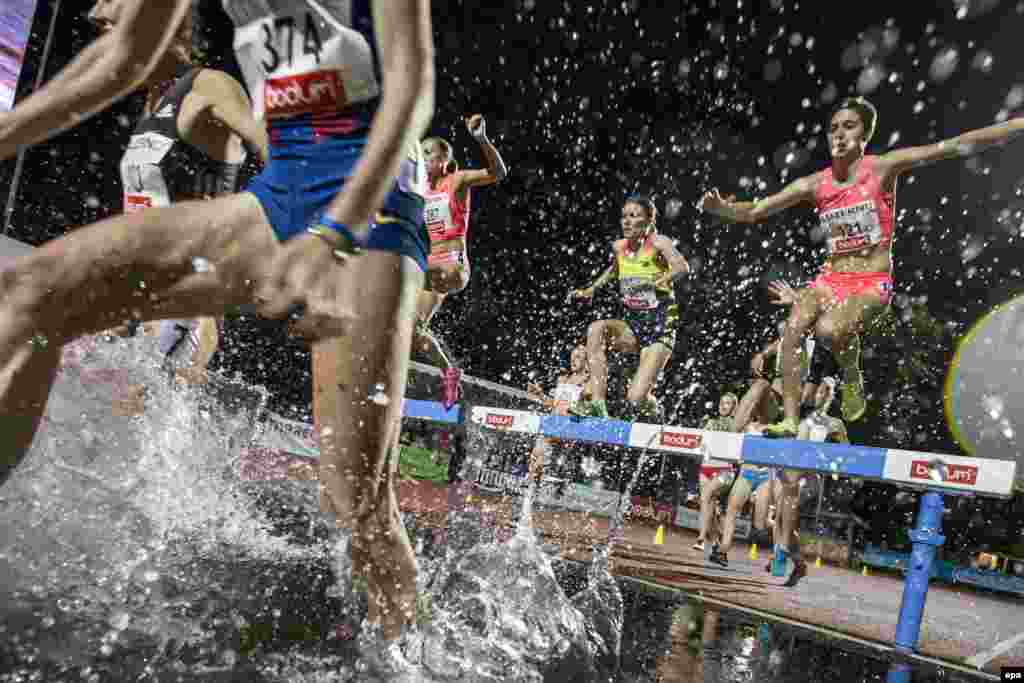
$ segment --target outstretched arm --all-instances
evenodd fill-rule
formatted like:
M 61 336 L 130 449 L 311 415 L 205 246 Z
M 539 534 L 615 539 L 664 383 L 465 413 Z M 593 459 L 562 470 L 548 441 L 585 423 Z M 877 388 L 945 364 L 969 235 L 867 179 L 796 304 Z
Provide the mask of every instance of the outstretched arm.
M 986 149 L 1009 141 L 1024 131 L 1024 117 L 1018 117 L 1002 123 L 974 130 L 934 144 L 905 148 L 882 155 L 879 160 L 887 166 L 890 174 L 895 175 L 917 166 L 921 166 L 943 160 L 970 156 Z
M 462 193 L 466 188 L 490 185 L 502 181 L 507 175 L 507 168 L 499 153 L 487 136 L 486 131 L 485 121 L 481 115 L 477 114 L 467 119 L 466 124 L 470 133 L 480 146 L 486 162 L 486 169 L 479 169 L 465 170 L 457 172 L 454 181 L 456 193 Z
M 99 38 L 82 51 L 73 62 L 42 88 L 27 98 L 10 112 L 0 116 L 0 160 L 14 156 L 19 148 L 33 145 L 51 138 L 103 110 L 119 99 L 139 88 L 151 74 L 171 43 L 191 5 L 191 0 L 125 0 L 118 22 L 112 30 Z
M 598 278 L 593 284 L 586 288 L 572 291 L 569 297 L 571 299 L 579 298 L 588 299 L 592 298 L 597 289 L 602 287 L 609 282 L 617 278 L 618 274 L 618 265 L 617 260 L 613 260 L 612 262 Z
M 755 223 L 804 201 L 813 202 L 816 175 L 804 177 L 792 182 L 779 192 L 760 200 L 749 202 L 735 202 L 723 198 L 717 189 L 706 193 L 698 205 L 701 210 L 720 217 L 729 222 Z

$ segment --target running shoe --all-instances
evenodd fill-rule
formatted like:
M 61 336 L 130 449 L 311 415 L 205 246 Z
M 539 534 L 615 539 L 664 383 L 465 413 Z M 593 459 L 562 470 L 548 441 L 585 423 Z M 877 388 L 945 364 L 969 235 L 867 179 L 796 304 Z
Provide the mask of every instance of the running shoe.
M 770 438 L 795 438 L 798 432 L 798 422 L 794 419 L 785 419 L 780 422 L 768 426 L 762 431 L 763 436 Z
M 703 540 L 698 540 L 697 542 L 693 544 L 692 548 L 699 551 L 703 552 L 705 549 L 705 544 Z
M 795 565 L 792 572 L 783 586 L 788 588 L 795 587 L 799 582 L 803 578 L 807 575 L 807 566 L 805 561 L 795 559 Z
M 461 399 L 462 395 L 461 379 L 462 373 L 460 369 L 454 367 L 450 367 L 442 371 L 442 402 L 445 410 L 449 410 Z
M 866 411 L 866 400 L 864 394 L 863 378 L 859 368 L 844 374 L 844 382 L 840 385 L 841 399 L 841 412 L 845 421 L 851 423 L 861 419 Z
M 608 418 L 609 416 L 605 400 L 599 400 L 595 399 L 590 401 L 581 401 L 569 410 L 573 414 L 582 417 L 587 417 Z
M 719 547 L 716 544 L 712 549 L 708 559 L 712 562 L 719 565 L 724 568 L 728 568 L 728 561 L 727 554 L 720 551 Z

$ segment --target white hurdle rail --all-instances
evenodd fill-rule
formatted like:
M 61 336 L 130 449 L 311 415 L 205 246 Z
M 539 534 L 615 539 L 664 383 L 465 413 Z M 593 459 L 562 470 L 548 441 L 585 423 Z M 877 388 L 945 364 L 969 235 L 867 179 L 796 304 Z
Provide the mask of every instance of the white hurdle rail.
M 718 459 L 753 465 L 772 466 L 887 482 L 903 487 L 935 491 L 948 494 L 1007 498 L 1012 497 L 1017 467 L 1015 462 L 963 456 L 842 444 L 835 444 L 787 439 L 771 439 L 755 435 L 707 431 L 674 426 L 624 422 L 620 420 L 555 416 L 510 409 L 476 406 L 471 409 L 470 422 L 486 429 L 542 435 L 556 439 L 580 441 L 651 450 L 695 457 L 708 455 Z

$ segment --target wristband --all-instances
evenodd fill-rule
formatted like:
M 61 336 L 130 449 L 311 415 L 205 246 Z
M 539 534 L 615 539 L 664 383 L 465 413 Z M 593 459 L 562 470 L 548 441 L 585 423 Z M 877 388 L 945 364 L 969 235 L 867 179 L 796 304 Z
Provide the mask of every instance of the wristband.
M 307 233 L 319 236 L 332 247 L 334 256 L 340 260 L 361 254 L 363 250 L 357 241 L 351 229 L 346 225 L 332 219 L 325 215 L 322 215 L 307 227 Z

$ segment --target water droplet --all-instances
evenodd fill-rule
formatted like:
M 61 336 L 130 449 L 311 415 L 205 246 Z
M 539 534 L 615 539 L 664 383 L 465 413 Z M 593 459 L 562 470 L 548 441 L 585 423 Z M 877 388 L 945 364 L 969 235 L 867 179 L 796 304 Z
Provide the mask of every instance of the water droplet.
M 861 93 L 868 93 L 873 92 L 884 79 L 886 75 L 885 68 L 880 64 L 876 63 L 872 63 L 862 70 L 857 82 L 857 90 Z
M 972 67 L 984 73 L 989 73 L 992 69 L 994 62 L 994 58 L 992 54 L 986 50 L 982 50 L 977 53 L 972 61 Z
M 945 81 L 951 76 L 958 66 L 959 60 L 959 53 L 954 47 L 947 47 L 939 52 L 935 57 L 933 61 L 929 72 L 932 80 L 938 83 Z
M 385 392 L 385 387 L 384 383 L 377 383 L 374 388 L 374 393 L 370 396 L 370 400 L 377 405 L 382 406 L 386 406 L 390 403 L 390 399 Z

